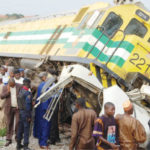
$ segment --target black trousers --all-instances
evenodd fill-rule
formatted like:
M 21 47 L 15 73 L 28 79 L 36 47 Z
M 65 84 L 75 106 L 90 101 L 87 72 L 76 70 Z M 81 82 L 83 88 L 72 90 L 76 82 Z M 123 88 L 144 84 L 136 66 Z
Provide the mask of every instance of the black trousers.
M 24 111 L 20 111 L 19 114 L 19 122 L 17 136 L 17 142 L 20 143 L 21 143 L 21 141 L 23 138 L 24 135 L 24 144 L 26 147 L 29 143 L 29 135 L 30 127 L 30 123 L 27 119 L 27 117 Z
M 57 104 L 56 108 L 51 119 L 51 126 L 50 135 L 50 139 L 53 143 L 54 142 L 59 139 L 59 133 L 58 122 L 58 118 L 59 104 Z

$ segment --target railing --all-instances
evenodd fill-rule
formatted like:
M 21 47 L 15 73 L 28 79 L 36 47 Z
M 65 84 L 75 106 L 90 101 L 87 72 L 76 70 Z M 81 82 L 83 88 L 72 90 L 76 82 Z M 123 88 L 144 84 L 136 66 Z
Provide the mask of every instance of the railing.
M 101 51 L 99 53 L 95 59 L 96 61 L 98 58 L 102 53 L 109 42 L 116 33 L 115 31 L 109 38 L 108 36 L 108 41 L 106 43 L 103 47 Z M 105 31 L 105 30 L 104 29 L 104 31 Z
M 107 62 L 106 61 L 106 66 L 108 64 L 111 59 L 114 55 L 117 50 L 120 46 L 123 41 L 124 41 L 125 37 L 124 31 L 123 31 L 119 29 L 120 30 L 118 30 L 111 35 L 110 37 L 108 36 L 107 35 L 108 39 L 107 41 L 101 50 L 96 57 L 95 60 L 99 59 L 98 58 L 103 52 L 110 41 L 118 31 L 123 33 L 123 37 L 121 41 L 120 41 L 118 45 L 112 54 L 109 58 Z M 103 30 L 102 33 L 94 44 L 85 57 L 88 57 L 95 47 L 99 41 L 105 33 L 106 29 L 105 31 L 105 27 L 101 26 L 96 27 L 99 29 L 102 29 Z
M 109 58 L 107 62 L 106 63 L 106 67 L 107 65 L 116 52 L 120 46 L 123 41 L 124 41 L 125 37 L 124 31 L 120 30 L 117 30 L 117 33 L 119 31 L 123 33 L 123 37 L 116 48 L 112 54 Z
M 95 43 L 89 51 L 87 55 L 84 57 L 88 57 L 96 45 L 104 34 L 105 32 L 105 28 L 103 27 L 97 27 L 104 30 L 103 31 L 101 35 L 99 37 Z

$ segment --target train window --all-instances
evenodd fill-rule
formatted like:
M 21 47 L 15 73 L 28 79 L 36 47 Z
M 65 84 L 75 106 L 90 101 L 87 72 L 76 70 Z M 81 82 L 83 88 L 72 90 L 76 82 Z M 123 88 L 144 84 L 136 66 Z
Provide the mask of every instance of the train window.
M 123 22 L 123 21 L 119 15 L 117 15 L 113 12 L 111 12 L 107 17 L 102 25 L 105 29 L 105 34 L 109 36 L 111 36 L 119 29 Z
M 136 19 L 134 19 L 136 18 L 132 19 L 128 25 L 125 30 L 125 34 L 129 34 L 136 35 L 143 38 L 145 35 L 147 31 L 147 28 L 143 25 L 145 24 L 143 24 Z

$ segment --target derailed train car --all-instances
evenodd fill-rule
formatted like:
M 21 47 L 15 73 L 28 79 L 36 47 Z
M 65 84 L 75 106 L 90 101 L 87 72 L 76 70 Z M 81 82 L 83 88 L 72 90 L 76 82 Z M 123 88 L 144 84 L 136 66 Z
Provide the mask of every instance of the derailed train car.
M 114 85 L 118 85 L 131 96 L 133 92 L 137 95 L 142 86 L 150 83 L 150 36 L 150 12 L 140 3 L 135 3 L 112 6 L 107 3 L 98 2 L 94 4 L 86 6 L 80 9 L 80 11 L 76 13 L 58 15 L 54 15 L 44 18 L 39 18 L 23 19 L 10 22 L 5 22 L 0 24 L 0 63 L 4 64 L 9 61 L 10 65 L 17 66 L 21 66 L 25 68 L 33 68 L 36 74 L 41 70 L 46 71 L 59 76 L 62 70 L 63 66 L 70 64 L 81 64 L 85 67 L 91 70 L 91 71 L 98 79 L 102 84 L 104 88 Z M 134 101 L 141 107 L 142 107 L 149 112 L 149 96 L 142 97 L 139 96 L 142 100 Z M 98 93 L 92 96 L 93 100 L 99 97 Z M 98 104 L 93 105 L 92 99 L 91 103 L 99 112 L 101 108 L 96 108 Z M 81 93 L 87 93 L 86 89 Z M 135 93 L 135 89 L 138 89 Z

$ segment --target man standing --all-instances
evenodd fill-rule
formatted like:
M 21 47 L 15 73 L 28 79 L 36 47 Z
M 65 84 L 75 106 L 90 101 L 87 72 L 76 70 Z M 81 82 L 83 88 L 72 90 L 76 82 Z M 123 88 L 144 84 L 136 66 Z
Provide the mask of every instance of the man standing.
M 50 135 L 50 122 L 49 122 L 45 119 L 43 117 L 44 113 L 45 114 L 49 104 L 50 104 L 51 98 L 46 101 L 40 104 L 35 110 L 35 116 L 33 132 L 34 137 L 38 138 L 39 140 L 39 144 L 41 149 L 48 149 L 48 145 L 47 141 Z M 38 88 L 37 94 L 37 98 L 42 94 L 42 90 L 47 80 L 47 73 L 45 72 L 43 72 L 39 74 L 39 76 L 42 81 Z
M 93 110 L 89 109 L 85 109 L 85 100 L 82 98 L 80 98 L 76 100 L 76 107 L 78 110 L 79 111 L 75 113 L 72 118 L 71 130 L 71 140 L 69 149 L 72 150 L 75 148 L 75 149 L 80 150 L 93 150 L 95 146 L 94 139 L 92 136 L 92 133 L 94 125 L 94 121 L 95 121 L 97 116 L 95 112 Z
M 18 96 L 18 100 L 19 116 L 19 121 L 17 137 L 17 150 L 21 150 L 22 146 L 21 143 L 23 135 L 24 133 L 24 150 L 30 150 L 30 148 L 28 148 L 29 140 L 29 134 L 30 126 L 32 107 L 32 95 L 30 91 L 30 85 L 31 81 L 28 79 L 24 79 L 23 83 L 23 87 L 20 91 Z
M 123 115 L 119 114 L 116 117 L 117 122 L 119 126 L 119 138 L 121 149 L 122 150 L 137 150 L 139 142 L 140 143 L 142 143 L 146 141 L 146 133 L 144 128 L 142 124 L 137 120 L 133 117 L 131 116 L 133 113 L 133 107 L 132 103 L 128 100 L 126 101 L 125 101 L 123 105 L 124 111 L 125 113 Z
M 17 130 L 19 118 L 19 114 L 17 100 L 17 95 L 18 95 L 20 90 L 22 86 L 18 84 L 16 84 L 14 79 L 12 78 L 10 78 L 8 83 L 9 84 L 3 87 L 3 91 L 1 95 L 1 99 L 5 99 L 6 100 L 4 108 L 5 116 L 6 114 L 7 130 L 7 134 L 6 138 L 7 142 L 6 142 L 5 146 L 10 146 L 8 145 L 12 143 L 13 130 L 14 126 L 14 120 L 16 120 L 15 127 L 15 132 L 17 135 Z
M 96 145 L 98 150 L 118 150 L 119 148 L 118 144 L 118 140 L 117 125 L 114 117 L 115 111 L 115 107 L 113 103 L 109 102 L 108 102 L 106 103 L 105 103 L 104 107 L 105 111 L 104 115 L 103 115 L 96 120 L 93 132 L 93 136 L 97 139 L 97 143 Z
M 2 75 L 2 80 L 3 84 L 6 84 L 4 85 L 8 84 L 9 76 L 7 72 L 5 67 L 3 65 L 0 70 L 0 71 Z

